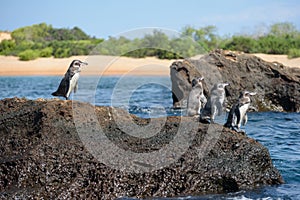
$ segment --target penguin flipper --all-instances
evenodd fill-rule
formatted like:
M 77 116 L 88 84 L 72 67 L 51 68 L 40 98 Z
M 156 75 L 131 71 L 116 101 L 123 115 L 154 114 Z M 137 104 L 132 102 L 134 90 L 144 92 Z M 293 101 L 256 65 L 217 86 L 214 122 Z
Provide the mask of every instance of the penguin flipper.
M 58 96 L 65 97 L 67 93 L 69 88 L 70 82 L 68 78 L 64 77 L 61 81 L 57 90 L 58 91 L 53 92 L 52 95 L 54 96 Z
M 239 103 L 236 107 L 235 112 L 236 120 L 236 124 L 235 124 L 238 128 L 239 129 L 241 124 L 241 120 L 244 120 L 242 119 L 241 118 L 241 114 L 238 108 L 240 107 Z
M 236 115 L 235 117 L 236 104 L 233 104 L 229 112 L 226 123 L 223 125 L 228 128 L 234 128 L 232 127 L 236 124 L 235 121 Z

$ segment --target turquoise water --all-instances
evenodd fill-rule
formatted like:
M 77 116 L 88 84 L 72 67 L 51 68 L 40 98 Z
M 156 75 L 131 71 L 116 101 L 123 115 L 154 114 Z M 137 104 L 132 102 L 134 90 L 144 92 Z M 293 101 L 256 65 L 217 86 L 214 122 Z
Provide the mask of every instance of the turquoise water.
M 177 198 L 178 199 L 262 199 L 266 200 L 273 199 L 300 199 L 300 113 L 294 113 L 262 112 L 260 113 L 249 113 L 248 117 L 249 121 L 245 128 L 246 131 L 249 136 L 259 141 L 269 149 L 274 164 L 281 173 L 286 183 L 278 186 L 268 186 L 250 191 L 240 191 L 236 193 L 192 197 L 192 196 Z M 172 110 L 171 86 L 170 77 L 104 77 L 100 78 L 94 77 L 80 77 L 78 93 L 71 98 L 88 102 L 98 105 L 113 106 L 121 107 L 128 110 L 132 113 L 144 118 L 165 116 L 180 115 L 185 112 L 178 110 Z M 55 91 L 60 81 L 61 77 L 49 77 L 42 76 L 38 77 L 0 77 L 0 99 L 14 97 L 25 97 L 29 99 L 35 99 L 39 98 L 52 99 L 51 93 Z

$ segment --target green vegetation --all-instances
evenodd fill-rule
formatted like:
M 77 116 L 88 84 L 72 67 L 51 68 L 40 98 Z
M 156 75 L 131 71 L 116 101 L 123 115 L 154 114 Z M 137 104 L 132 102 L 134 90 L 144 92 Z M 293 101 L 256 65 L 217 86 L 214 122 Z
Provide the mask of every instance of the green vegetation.
M 0 55 L 10 55 L 19 56 L 20 60 L 31 60 L 40 57 L 51 57 L 60 58 L 69 57 L 75 55 L 84 55 L 95 54 L 137 57 L 138 58 L 150 56 L 155 56 L 162 59 L 174 59 L 192 56 L 210 51 L 219 48 L 228 50 L 241 51 L 249 53 L 286 54 L 291 58 L 300 57 L 300 33 L 291 23 L 277 23 L 270 26 L 267 32 L 262 35 L 257 33 L 250 35 L 235 35 L 231 37 L 221 37 L 216 33 L 217 28 L 213 26 L 208 26 L 197 29 L 189 26 L 183 28 L 182 33 L 179 37 L 171 37 L 160 31 L 156 30 L 151 34 L 147 34 L 142 38 L 129 39 L 123 36 L 116 38 L 111 36 L 106 40 L 90 37 L 79 28 L 75 27 L 71 29 L 62 28 L 58 29 L 44 23 L 24 27 L 14 30 L 11 34 L 13 40 L 3 40 L 0 44 Z
M 28 50 L 23 51 L 17 55 L 19 56 L 20 60 L 24 61 L 33 60 L 39 57 L 39 52 L 36 50 L 26 49 Z
M 12 53 L 16 47 L 16 44 L 14 40 L 3 40 L 0 44 L 0 53 L 3 55 L 8 55 L 12 54 Z
M 20 60 L 31 60 L 35 59 L 39 57 L 49 57 L 53 56 L 56 58 L 60 58 L 69 57 L 75 55 L 88 55 L 97 45 L 103 41 L 103 39 L 98 39 L 90 37 L 77 27 L 71 29 L 67 29 L 63 28 L 59 29 L 54 28 L 50 25 L 43 23 L 34 25 L 25 27 L 14 30 L 11 34 L 13 40 L 3 40 L 0 44 L 0 55 L 10 55 L 19 56 Z
M 40 57 L 51 57 L 52 56 L 53 48 L 51 47 L 47 47 L 43 49 L 42 49 L 39 54 Z
M 288 23 L 278 23 L 271 26 L 269 32 L 264 34 L 264 35 L 259 37 L 251 36 L 234 36 L 225 43 L 221 48 L 234 50 L 241 51 L 248 53 L 255 53 L 278 54 L 289 54 L 291 49 L 300 49 L 300 33 L 292 24 Z
M 293 49 L 289 49 L 288 56 L 288 58 L 291 58 L 289 59 L 294 58 L 300 57 L 300 49 L 292 48 Z
M 142 38 L 135 38 L 134 40 L 130 40 L 124 37 L 115 38 L 111 37 L 107 40 L 99 45 L 94 51 L 98 54 L 107 55 L 114 55 L 118 56 L 120 55 L 138 58 L 141 58 L 151 56 L 155 56 L 161 59 L 175 59 L 185 57 L 189 57 L 198 54 L 206 52 L 205 50 L 190 38 L 187 37 L 170 39 L 167 35 L 163 33 L 158 31 L 154 31 L 153 34 L 147 34 Z

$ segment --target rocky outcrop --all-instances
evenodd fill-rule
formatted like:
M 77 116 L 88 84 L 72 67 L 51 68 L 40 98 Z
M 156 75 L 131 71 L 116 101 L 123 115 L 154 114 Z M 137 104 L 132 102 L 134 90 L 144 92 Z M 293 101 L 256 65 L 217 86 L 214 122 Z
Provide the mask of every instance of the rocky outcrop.
M 282 177 L 272 163 L 268 150 L 259 143 L 243 134 L 226 129 L 219 125 L 209 125 L 196 122 L 192 118 L 184 117 L 168 117 L 162 127 L 151 137 L 137 137 L 125 133 L 121 127 L 130 128 L 134 126 L 144 127 L 150 123 L 155 126 L 160 124 L 163 119 L 141 119 L 134 116 L 130 118 L 119 116 L 119 126 L 112 116 L 116 109 L 109 107 L 94 107 L 89 104 L 77 102 L 58 100 L 30 100 L 15 98 L 0 100 L 0 196 L 5 199 L 9 198 L 28 199 L 32 198 L 51 199 L 61 198 L 72 199 L 83 199 L 100 197 L 102 199 L 111 199 L 124 196 L 137 197 L 193 195 L 208 193 L 215 193 L 250 189 L 262 185 L 283 183 Z M 180 150 L 181 154 L 176 157 L 176 151 L 172 151 L 173 155 L 163 151 L 160 156 L 151 158 L 144 164 L 137 161 L 128 161 L 143 168 L 153 167 L 153 170 L 146 170 L 138 172 L 120 167 L 115 167 L 99 160 L 89 149 L 87 142 L 83 142 L 83 137 L 92 143 L 96 139 L 92 137 L 95 132 L 94 128 L 86 128 L 88 123 L 94 125 L 98 124 L 106 135 L 100 139 L 110 141 L 121 149 L 141 155 L 157 152 L 171 145 L 174 150 L 186 139 L 190 143 Z M 86 131 L 82 136 L 78 132 L 80 119 Z M 102 149 L 100 145 L 98 151 L 116 153 L 111 149 Z M 167 166 L 156 167 L 166 161 L 171 161 Z M 95 114 L 97 121 L 92 118 L 91 111 Z M 178 143 L 174 143 L 180 135 L 182 136 Z M 75 119 L 75 114 L 84 118 Z M 116 159 L 121 161 L 124 157 L 120 157 Z
M 228 107 L 237 99 L 240 92 L 244 90 L 256 91 L 257 95 L 253 99 L 253 106 L 257 108 L 258 111 L 277 111 L 300 112 L 300 69 L 287 67 L 277 62 L 267 62 L 255 56 L 247 54 L 235 52 L 219 50 L 216 50 L 196 60 L 189 59 L 182 61 L 175 61 L 170 67 L 170 71 L 172 83 L 173 95 L 173 107 L 186 107 L 185 103 L 189 92 L 192 79 L 196 76 L 204 76 L 204 80 L 208 88 L 211 88 L 214 83 L 219 82 L 228 82 L 230 86 L 226 87 L 226 91 L 228 103 Z

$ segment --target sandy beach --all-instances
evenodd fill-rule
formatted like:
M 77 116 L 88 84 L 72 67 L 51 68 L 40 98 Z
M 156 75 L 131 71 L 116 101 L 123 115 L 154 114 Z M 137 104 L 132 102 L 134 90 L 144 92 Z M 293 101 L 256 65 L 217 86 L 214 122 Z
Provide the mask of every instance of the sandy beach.
M 118 57 L 114 56 L 92 55 L 94 56 L 75 56 L 68 58 L 54 59 L 56 58 L 40 58 L 30 61 L 20 61 L 17 57 L 9 56 L 0 56 L 0 76 L 17 76 L 56 75 L 63 76 L 72 60 L 77 59 L 88 62 L 90 64 L 82 69 L 82 75 L 120 75 L 124 74 L 131 75 L 154 75 L 169 76 L 169 66 L 176 60 L 163 60 L 152 57 L 141 58 Z M 300 67 L 300 58 L 292 59 L 288 59 L 286 55 L 277 55 L 257 54 L 253 54 L 267 61 L 272 62 L 276 61 L 290 67 Z
M 68 58 L 57 59 L 53 58 L 39 58 L 35 60 L 29 61 L 20 61 L 17 57 L 9 56 L 0 56 L 0 76 L 13 76 L 44 75 L 63 75 L 68 68 L 73 59 L 77 59 L 88 62 L 90 64 L 82 69 L 81 74 L 86 75 L 120 75 L 124 74 L 139 75 L 163 75 L 161 76 L 169 75 L 169 66 L 176 60 L 163 60 L 152 57 L 144 58 L 131 58 L 125 57 L 107 56 L 98 55 L 94 56 L 75 56 Z
M 254 55 L 261 58 L 262 59 L 269 62 L 278 62 L 284 64 L 285 66 L 292 67 L 300 68 L 300 58 L 289 59 L 287 55 L 278 55 L 268 54 L 264 54 L 258 53 L 260 54 L 252 54 Z

